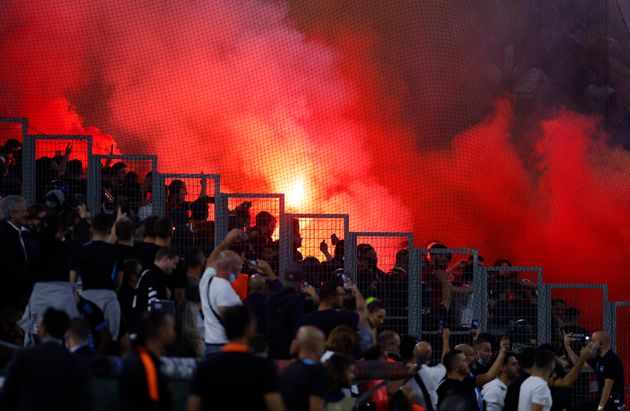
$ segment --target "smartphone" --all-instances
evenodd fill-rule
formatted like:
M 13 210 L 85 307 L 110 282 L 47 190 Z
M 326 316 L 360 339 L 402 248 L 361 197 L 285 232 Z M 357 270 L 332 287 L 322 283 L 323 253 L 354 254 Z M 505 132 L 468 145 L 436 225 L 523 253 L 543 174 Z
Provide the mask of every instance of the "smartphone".
M 477 320 L 473 319 L 471 323 L 470 332 L 470 333 L 474 335 L 477 331 L 479 328 L 480 324 L 479 320 Z
M 259 268 L 257 260 L 251 259 L 247 260 L 246 261 L 249 268 L 257 270 Z
M 341 279 L 343 284 L 343 288 L 346 290 L 351 290 L 352 280 L 348 275 L 345 274 L 341 274 Z
M 446 329 L 448 325 L 446 320 L 439 320 L 438 323 L 438 333 L 441 334 L 442 334 L 445 327 Z

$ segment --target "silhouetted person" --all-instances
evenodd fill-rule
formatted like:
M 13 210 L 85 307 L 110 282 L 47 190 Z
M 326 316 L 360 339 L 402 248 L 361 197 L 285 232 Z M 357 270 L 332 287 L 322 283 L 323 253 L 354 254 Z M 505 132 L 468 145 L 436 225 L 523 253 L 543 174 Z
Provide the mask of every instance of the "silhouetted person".
M 325 402 L 328 392 L 328 388 L 330 381 L 327 371 L 320 362 L 324 349 L 325 338 L 323 332 L 316 327 L 307 325 L 299 328 L 296 338 L 298 350 L 298 359 L 284 369 L 279 378 L 280 386 L 288 411 L 317 411 L 324 410 Z
M 2 219 L 0 226 L 0 261 L 2 264 L 2 273 L 0 277 L 2 282 L 0 294 L 0 308 L 7 306 L 23 307 L 24 290 L 25 282 L 25 272 L 27 257 L 27 249 L 21 234 L 21 227 L 25 224 L 27 215 L 27 207 L 25 199 L 20 196 L 11 195 L 0 200 L 0 219 Z
M 278 384 L 274 367 L 270 361 L 256 356 L 250 352 L 248 345 L 251 339 L 256 333 L 256 322 L 249 309 L 244 306 L 226 307 L 223 314 L 223 323 L 228 342 L 221 348 L 220 352 L 214 354 L 198 366 L 196 374 L 191 384 L 190 395 L 188 401 L 188 411 L 211 410 L 215 411 L 234 410 L 246 410 L 250 411 L 263 410 L 279 411 L 284 410 L 282 399 L 278 391 Z
M 70 320 L 65 312 L 49 308 L 43 315 L 38 333 L 42 344 L 15 352 L 14 356 L 7 369 L 5 382 L 0 395 L 0 409 L 7 411 L 20 410 L 44 410 L 51 411 L 86 410 L 90 409 L 89 379 L 82 361 L 78 357 L 71 354 L 63 345 L 64 336 L 70 324 Z
M 172 395 L 170 383 L 167 377 L 162 374 L 160 367 L 160 357 L 164 348 L 174 342 L 175 337 L 174 320 L 172 316 L 160 311 L 150 311 L 144 313 L 140 320 L 138 339 L 138 345 L 132 354 L 125 360 L 122 373 L 119 381 L 121 402 L 121 409 L 128 410 L 172 410 Z

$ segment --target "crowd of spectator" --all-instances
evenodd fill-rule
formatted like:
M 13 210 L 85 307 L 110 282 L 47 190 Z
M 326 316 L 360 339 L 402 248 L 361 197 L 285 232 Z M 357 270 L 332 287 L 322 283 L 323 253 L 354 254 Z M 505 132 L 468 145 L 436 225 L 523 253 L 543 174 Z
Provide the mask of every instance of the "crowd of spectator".
M 356 284 L 343 272 L 344 242 L 332 235 L 333 254 L 325 241 L 320 244 L 323 259 L 299 254 L 301 240 L 299 224 L 293 223 L 294 260 L 281 274 L 277 269 L 277 240 L 272 239 L 277 220 L 268 212 L 257 213 L 253 227 L 244 218 L 233 227 L 223 241 L 207 252 L 196 243 L 190 217 L 194 208 L 211 204 L 204 185 L 196 202 L 186 203 L 187 185 L 176 179 L 169 186 L 165 218 L 148 214 L 141 222 L 135 209 L 127 210 L 117 201 L 115 216 L 102 209 L 93 217 L 84 202 L 67 202 L 65 196 L 28 206 L 23 198 L 12 194 L 0 200 L 0 258 L 3 262 L 0 315 L 4 382 L 0 397 L 0 409 L 90 409 L 90 369 L 104 356 L 123 358 L 118 399 L 111 405 L 117 409 L 172 409 L 174 398 L 169 378 L 162 369 L 162 356 L 191 358 L 198 361 L 186 404 L 188 409 L 350 410 L 355 409 L 397 410 L 458 408 L 464 410 L 501 409 L 562 410 L 577 406 L 571 387 L 581 383 L 582 369 L 590 366 L 597 375 L 600 396 L 579 398 L 593 406 L 612 410 L 623 402 L 623 374 L 619 360 L 610 349 L 610 338 L 605 332 L 590 334 L 579 326 L 579 311 L 558 300 L 554 300 L 554 345 L 515 344 L 508 338 L 482 332 L 472 318 L 474 258 L 465 259 L 453 265 L 444 245 L 432 241 L 422 263 L 423 326 L 439 335 L 438 341 L 417 341 L 404 333 L 404 327 L 388 328 L 387 316 L 405 316 L 410 252 L 405 247 L 397 252 L 394 270 L 387 273 L 380 271 L 376 249 L 367 243 L 358 245 Z M 499 271 L 489 282 L 491 325 L 512 309 L 499 306 L 526 300 L 535 305 L 535 286 Z M 465 332 L 452 349 L 451 329 Z M 441 357 L 434 362 L 433 346 L 438 343 Z M 398 373 L 382 371 L 398 364 Z M 126 181 L 122 165 L 118 180 Z M 521 320 L 535 322 L 523 312 Z M 43 197 L 56 196 L 54 188 Z

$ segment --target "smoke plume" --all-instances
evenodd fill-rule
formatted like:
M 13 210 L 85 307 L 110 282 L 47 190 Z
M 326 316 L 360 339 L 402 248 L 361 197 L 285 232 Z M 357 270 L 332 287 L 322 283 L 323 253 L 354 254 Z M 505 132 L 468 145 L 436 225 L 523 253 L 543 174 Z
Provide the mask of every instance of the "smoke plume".
M 371 2 L 295 1 L 284 4 L 260 1 L 108 2 L 63 0 L 58 2 L 6 1 L 0 8 L 0 96 L 2 115 L 25 116 L 41 132 L 94 134 L 98 152 L 107 153 L 113 141 L 122 153 L 158 153 L 160 172 L 219 172 L 225 192 L 287 192 L 290 209 L 306 212 L 349 213 L 352 230 L 415 232 L 418 247 L 435 238 L 452 247 L 478 247 L 488 261 L 502 256 L 519 265 L 543 265 L 549 281 L 609 282 L 612 298 L 630 298 L 627 286 L 630 238 L 630 154 L 611 142 L 605 116 L 589 113 L 576 103 L 589 89 L 597 97 L 602 90 L 597 80 L 600 54 L 589 57 L 595 72 L 583 83 L 574 62 L 578 41 L 550 30 L 540 38 L 532 37 L 531 19 L 540 27 L 553 26 L 539 15 L 519 20 L 534 11 L 491 0 L 471 7 L 445 2 Z M 595 38 L 606 30 L 594 22 L 589 33 L 576 33 L 577 38 Z M 623 113 L 625 95 L 618 96 L 618 108 Z

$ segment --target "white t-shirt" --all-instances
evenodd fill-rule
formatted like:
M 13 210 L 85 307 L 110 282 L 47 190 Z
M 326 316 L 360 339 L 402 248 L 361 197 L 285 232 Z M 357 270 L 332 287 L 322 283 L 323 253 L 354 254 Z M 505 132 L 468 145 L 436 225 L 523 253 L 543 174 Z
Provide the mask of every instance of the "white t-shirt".
M 546 381 L 539 377 L 535 376 L 531 376 L 525 380 L 521 386 L 520 390 L 518 407 L 518 411 L 532 411 L 531 407 L 532 403 L 543 405 L 543 411 L 550 411 L 552 404 L 552 397 L 551 392 Z
M 437 400 L 438 402 L 437 389 L 446 375 L 446 370 L 443 364 L 438 364 L 438 365 L 431 367 L 423 365 L 417 373 L 424 383 L 431 398 L 433 409 L 437 409 Z M 426 409 L 426 400 L 424 397 L 423 393 L 415 379 L 416 378 L 411 378 L 404 386 L 413 389 L 413 397 L 417 400 L 418 404 Z
M 225 344 L 227 341 L 224 328 L 210 308 L 210 304 L 218 316 L 220 313 L 220 307 L 228 307 L 242 305 L 241 301 L 228 280 L 218 277 L 214 268 L 207 268 L 202 276 L 199 285 L 200 295 L 204 320 L 204 339 L 207 344 Z M 209 278 L 214 278 L 209 286 Z
M 507 386 L 500 379 L 496 378 L 483 386 L 483 388 L 481 392 L 484 403 L 485 402 L 487 411 L 501 411 L 504 406 L 505 398 L 507 391 Z

